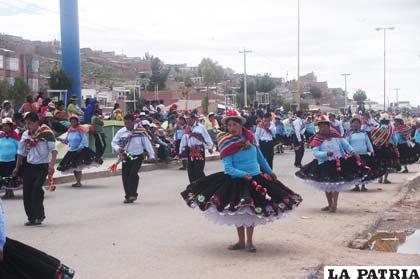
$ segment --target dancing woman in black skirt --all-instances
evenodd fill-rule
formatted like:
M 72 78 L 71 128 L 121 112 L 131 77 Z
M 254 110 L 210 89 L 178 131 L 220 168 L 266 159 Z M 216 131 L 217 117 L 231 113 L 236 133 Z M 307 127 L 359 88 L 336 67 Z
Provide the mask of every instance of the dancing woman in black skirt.
M 68 279 L 73 278 L 75 272 L 71 269 L 64 265 L 57 259 L 43 252 L 31 247 L 12 239 L 6 237 L 2 204 L 0 198 L 0 278 L 9 279 Z
M 399 155 L 399 159 L 401 164 L 404 168 L 403 173 L 408 173 L 408 169 L 407 165 L 415 163 L 419 160 L 419 156 L 415 149 L 415 145 L 412 140 L 411 136 L 412 128 L 404 124 L 403 116 L 399 115 L 394 118 L 395 128 L 394 141 L 398 149 Z
M 79 124 L 79 119 L 73 115 L 70 119 L 72 126 L 68 129 L 67 133 L 67 137 L 61 141 L 64 143 L 69 145 L 69 149 L 57 168 L 57 169 L 63 173 L 73 173 L 77 182 L 71 186 L 73 187 L 81 187 L 82 170 L 87 168 L 100 166 L 104 161 L 92 150 L 88 147 L 87 138 L 85 133 L 85 129 Z
M 229 133 L 222 133 L 217 136 L 218 144 L 224 166 L 224 171 L 203 177 L 191 183 L 181 194 L 188 206 L 200 208 L 208 219 L 218 224 L 236 226 L 239 240 L 236 244 L 229 246 L 229 250 L 240 250 L 245 249 L 249 252 L 257 251 L 253 244 L 253 232 L 256 225 L 264 224 L 279 219 L 296 207 L 303 200 L 300 196 L 285 186 L 278 180 L 259 149 L 256 145 L 252 132 L 242 127 L 246 120 L 235 111 L 229 111 L 222 121 L 227 127 Z M 245 243 L 245 227 L 247 240 Z

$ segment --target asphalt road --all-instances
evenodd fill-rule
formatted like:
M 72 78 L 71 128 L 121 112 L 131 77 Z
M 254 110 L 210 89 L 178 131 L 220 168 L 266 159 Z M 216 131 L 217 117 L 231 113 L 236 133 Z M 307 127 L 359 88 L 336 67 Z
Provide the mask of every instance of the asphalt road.
M 226 247 L 236 241 L 235 228 L 215 225 L 207 221 L 199 211 L 188 208 L 179 195 L 188 183 L 187 172 L 176 170 L 159 170 L 140 174 L 139 200 L 132 205 L 123 204 L 123 191 L 120 176 L 85 181 L 85 188 L 72 189 L 69 184 L 59 185 L 55 193 L 47 193 L 45 202 L 47 219 L 41 227 L 23 227 L 26 218 L 21 199 L 3 201 L 9 237 L 31 245 L 59 258 L 63 262 L 76 270 L 76 278 L 88 279 L 107 278 L 132 279 L 139 278 L 301 278 L 318 269 L 320 265 L 339 263 L 349 258 L 362 264 L 374 259 L 377 264 L 395 263 L 400 260 L 407 264 L 419 262 L 419 256 L 390 255 L 382 261 L 379 253 L 348 249 L 342 245 L 350 237 L 365 228 L 370 221 L 389 201 L 399 190 L 400 184 L 381 186 L 377 184 L 369 185 L 370 193 L 344 193 L 339 199 L 339 209 L 337 213 L 322 213 L 318 210 L 326 204 L 324 194 L 304 185 L 292 175 L 297 170 L 292 166 L 293 153 L 275 155 L 274 169 L 281 181 L 303 196 L 304 200 L 300 207 L 288 217 L 274 223 L 256 228 L 254 240 L 258 250 L 256 254 L 228 251 Z M 206 174 L 222 170 L 221 161 L 206 163 Z M 415 174 L 392 174 L 391 180 L 401 182 Z M 308 152 L 304 159 L 309 160 L 311 156 Z M 418 165 L 410 168 L 419 171 Z

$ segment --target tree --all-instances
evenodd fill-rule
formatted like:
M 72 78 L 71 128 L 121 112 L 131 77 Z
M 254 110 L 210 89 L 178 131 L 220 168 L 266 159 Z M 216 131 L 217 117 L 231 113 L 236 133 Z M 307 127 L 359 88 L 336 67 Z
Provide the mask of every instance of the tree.
M 17 109 L 25 102 L 26 96 L 30 94 L 31 90 L 27 83 L 21 78 L 15 78 L 14 85 L 10 87 L 8 99 L 12 102 L 15 108 L 16 109 Z
M 203 58 L 201 62 L 198 67 L 199 67 L 199 72 L 203 79 L 204 84 L 207 86 L 215 84 L 223 80 L 224 76 L 224 71 L 222 66 L 218 65 L 218 63 L 213 61 L 209 58 Z
M 9 98 L 9 94 L 10 88 L 9 82 L 5 79 L 0 82 L 0 103 L 1 103 L 5 100 Z
M 208 113 L 209 103 L 209 98 L 208 94 L 205 94 L 204 98 L 202 100 L 201 104 L 203 109 L 203 113 L 206 114 Z
M 253 102 L 256 98 L 256 83 L 252 81 L 247 81 L 247 100 L 249 104 Z M 244 84 L 243 79 L 241 79 L 239 93 L 237 97 L 237 101 L 238 105 L 243 106 L 244 104 Z
M 269 92 L 273 90 L 276 86 L 274 82 L 268 73 L 263 74 L 265 75 L 259 75 L 259 73 L 256 77 L 256 91 L 259 92 Z
M 164 63 L 157 57 L 150 56 L 152 64 L 151 66 L 152 70 L 152 74 L 150 78 L 149 87 L 148 85 L 148 90 L 151 91 L 155 90 L 156 85 L 158 85 L 159 89 L 163 89 L 166 87 L 166 83 L 169 73 L 170 69 L 164 69 Z
M 182 96 L 183 100 L 189 100 L 190 92 L 191 94 L 191 89 L 193 85 L 193 81 L 188 77 L 188 78 L 183 79 L 183 84 L 184 82 L 182 89 Z M 187 101 L 185 104 L 185 110 L 187 110 Z M 203 104 L 202 102 L 202 105 L 204 108 Z
M 217 62 L 213 62 L 210 58 L 203 58 L 201 62 L 198 67 L 199 67 L 199 72 L 203 79 L 203 81 L 207 88 L 205 96 L 202 101 L 202 105 L 204 113 L 208 113 L 209 99 L 208 93 L 208 89 L 209 85 L 212 85 L 217 83 L 223 80 L 224 75 L 224 71 L 222 66 L 218 65 L 218 63 Z
M 309 90 L 311 94 L 314 99 L 320 99 L 322 95 L 322 92 L 320 88 L 314 86 L 309 88 L 311 89 Z
M 360 89 L 356 89 L 358 90 L 354 93 L 353 98 L 353 99 L 359 103 L 364 102 L 367 98 L 366 92 Z
M 53 69 L 50 73 L 49 81 L 48 82 L 50 89 L 57 90 L 67 90 L 71 88 L 73 81 L 71 77 L 67 75 L 67 74 L 62 67 L 61 69 Z

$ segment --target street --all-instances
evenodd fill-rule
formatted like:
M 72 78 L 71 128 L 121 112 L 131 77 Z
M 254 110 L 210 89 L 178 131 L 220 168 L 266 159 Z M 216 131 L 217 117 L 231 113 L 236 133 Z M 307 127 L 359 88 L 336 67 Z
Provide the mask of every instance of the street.
M 69 184 L 57 185 L 57 192 L 45 194 L 46 222 L 40 227 L 23 227 L 26 217 L 21 198 L 3 201 L 8 236 L 38 248 L 60 259 L 65 264 L 77 270 L 75 278 L 87 279 L 106 278 L 133 279 L 138 278 L 302 278 L 317 271 L 323 265 L 357 264 L 362 265 L 414 265 L 420 263 L 420 255 L 407 255 L 356 250 L 345 247 L 345 243 L 367 227 L 371 221 L 381 210 L 392 202 L 392 198 L 397 194 L 404 180 L 414 176 L 420 169 L 418 164 L 410 166 L 411 174 L 390 174 L 391 185 L 369 184 L 367 193 L 346 192 L 340 195 L 337 213 L 325 213 L 318 210 L 326 204 L 324 193 L 317 191 L 294 178 L 293 153 L 288 151 L 284 154 L 275 156 L 274 168 L 279 180 L 304 197 L 300 207 L 285 219 L 268 225 L 256 227 L 254 238 L 257 254 L 228 251 L 227 246 L 237 240 L 235 228 L 215 225 L 207 221 L 197 209 L 193 210 L 187 207 L 179 194 L 188 184 L 187 172 L 171 169 L 140 173 L 139 200 L 133 204 L 123 204 L 123 190 L 120 176 L 85 181 L 82 189 L 72 189 Z M 222 162 L 216 161 L 206 163 L 206 174 L 222 170 Z M 307 163 L 313 156 L 307 151 L 304 158 Z M 21 197 L 21 191 L 16 194 Z

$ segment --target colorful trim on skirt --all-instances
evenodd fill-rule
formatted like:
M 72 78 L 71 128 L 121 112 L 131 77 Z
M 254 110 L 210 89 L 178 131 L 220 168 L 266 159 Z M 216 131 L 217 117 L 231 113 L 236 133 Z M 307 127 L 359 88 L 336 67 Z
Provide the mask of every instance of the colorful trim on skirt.
M 319 190 L 326 192 L 339 192 L 344 191 L 358 184 L 368 181 L 370 177 L 369 168 L 366 168 L 363 164 L 359 165 L 354 157 L 352 157 L 345 159 L 340 157 L 339 163 L 335 160 L 329 161 L 319 164 L 316 159 L 304 166 L 297 172 L 295 173 L 296 177 L 300 178 L 307 184 L 314 187 Z
M 79 172 L 85 169 L 95 167 L 102 165 L 103 161 L 100 157 L 88 147 L 86 147 L 79 151 L 68 151 L 62 160 L 57 168 L 57 170 L 65 174 L 72 173 L 75 171 Z
M 283 185 L 280 181 L 270 181 L 266 176 L 260 175 L 254 176 L 251 182 L 241 178 L 234 178 L 222 172 L 220 172 L 199 179 L 187 186 L 187 189 L 180 194 L 190 208 L 199 208 L 209 220 L 217 224 L 234 226 L 239 227 L 245 226 L 249 227 L 268 223 L 280 219 L 297 207 L 302 201 L 302 197 Z

